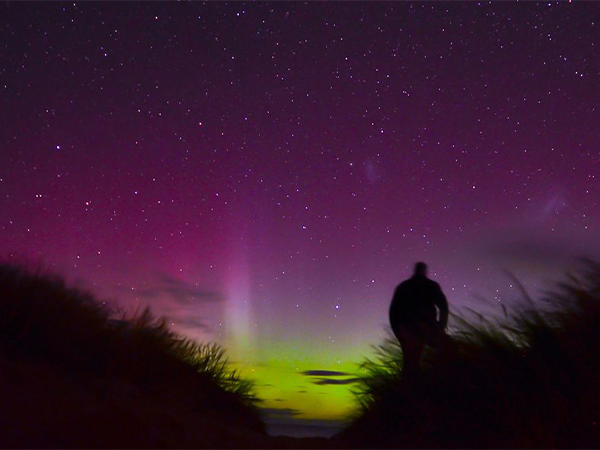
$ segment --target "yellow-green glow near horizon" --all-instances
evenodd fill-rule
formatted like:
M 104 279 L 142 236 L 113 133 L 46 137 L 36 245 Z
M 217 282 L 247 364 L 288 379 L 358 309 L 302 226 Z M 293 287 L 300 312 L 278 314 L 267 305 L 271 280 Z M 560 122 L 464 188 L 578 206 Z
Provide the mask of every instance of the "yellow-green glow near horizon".
M 290 358 L 282 359 L 274 359 L 257 364 L 238 362 L 235 366 L 245 378 L 252 379 L 256 384 L 256 391 L 262 402 L 260 406 L 266 408 L 290 409 L 298 412 L 294 417 L 301 419 L 344 420 L 356 407 L 351 390 L 351 384 L 343 385 L 335 385 L 331 384 L 319 385 L 314 383 L 321 377 L 307 376 L 302 372 L 324 368 L 320 361 L 299 358 L 295 360 Z M 342 379 L 356 377 L 358 365 L 353 362 L 333 364 L 328 369 L 348 373 L 348 376 L 334 377 Z

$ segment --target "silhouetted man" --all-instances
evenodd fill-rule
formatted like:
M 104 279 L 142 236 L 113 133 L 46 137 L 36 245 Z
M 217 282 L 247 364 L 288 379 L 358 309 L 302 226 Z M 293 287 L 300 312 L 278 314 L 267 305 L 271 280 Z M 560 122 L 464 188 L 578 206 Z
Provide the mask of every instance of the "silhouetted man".
M 421 261 L 415 264 L 413 276 L 399 285 L 396 289 L 392 300 L 389 312 L 391 327 L 402 348 L 404 362 L 403 367 L 403 377 L 411 377 L 418 371 L 419 361 L 425 344 L 437 347 L 444 341 L 448 317 L 448 303 L 438 283 L 427 278 L 427 265 Z

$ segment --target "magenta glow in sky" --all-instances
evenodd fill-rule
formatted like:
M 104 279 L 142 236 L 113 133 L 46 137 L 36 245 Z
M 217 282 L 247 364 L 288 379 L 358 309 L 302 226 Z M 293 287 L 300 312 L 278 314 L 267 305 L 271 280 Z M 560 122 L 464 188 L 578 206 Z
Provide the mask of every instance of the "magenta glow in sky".
M 157 314 L 168 316 L 173 328 L 195 338 L 223 342 L 235 359 L 251 367 L 318 365 L 311 369 L 337 370 L 359 361 L 385 332 L 387 309 L 394 286 L 409 275 L 415 261 L 424 260 L 448 296 L 451 308 L 485 308 L 478 295 L 498 304 L 515 296 L 503 269 L 515 272 L 533 292 L 572 266 L 574 256 L 599 254 L 600 90 L 600 9 L 596 3 L 280 3 L 112 3 L 2 4 L 0 18 L 0 246 L 3 256 L 38 261 L 127 310 L 149 304 Z

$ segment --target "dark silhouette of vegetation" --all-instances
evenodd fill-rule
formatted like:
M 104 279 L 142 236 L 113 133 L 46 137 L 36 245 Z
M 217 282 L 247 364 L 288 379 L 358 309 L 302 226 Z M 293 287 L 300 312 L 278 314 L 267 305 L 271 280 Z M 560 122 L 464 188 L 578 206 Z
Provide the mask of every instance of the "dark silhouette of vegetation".
M 148 309 L 130 318 L 116 317 L 108 308 L 84 291 L 67 287 L 60 277 L 11 265 L 0 265 L 0 395 L 4 402 L 0 409 L 0 447 L 240 447 L 258 446 L 264 429 L 259 417 L 253 384 L 228 367 L 224 350 L 215 344 L 200 344 L 179 336 L 169 330 L 164 319 L 155 319 Z
M 496 320 L 480 317 L 477 326 L 462 318 L 456 318 L 459 325 L 453 334 L 450 345 L 442 351 L 429 349 L 424 356 L 422 372 L 415 379 L 401 380 L 402 354 L 397 340 L 389 338 L 377 348 L 377 356 L 362 363 L 363 375 L 355 393 L 360 410 L 353 424 L 333 440 L 332 444 L 343 447 L 394 448 L 428 447 L 441 448 L 473 447 L 516 448 L 600 448 L 600 265 L 586 259 L 579 275 L 572 275 L 536 303 L 522 288 L 523 305 L 511 312 L 505 310 L 504 318 Z

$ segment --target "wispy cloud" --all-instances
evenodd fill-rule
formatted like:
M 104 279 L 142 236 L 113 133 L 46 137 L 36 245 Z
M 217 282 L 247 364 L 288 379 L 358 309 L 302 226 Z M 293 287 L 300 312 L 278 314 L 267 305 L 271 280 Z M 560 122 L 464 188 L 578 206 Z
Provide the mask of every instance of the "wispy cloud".
M 205 302 L 217 302 L 222 300 L 222 296 L 213 291 L 201 289 L 196 285 L 177 279 L 166 274 L 162 274 L 157 279 L 153 286 L 144 289 L 136 290 L 137 294 L 143 297 L 150 298 L 156 298 L 162 296 L 168 296 L 177 303 L 181 305 L 187 305 Z
M 550 270 L 564 271 L 564 269 L 572 267 L 578 258 L 597 254 L 600 249 L 596 243 L 573 233 L 568 229 L 561 228 L 554 231 L 549 231 L 533 227 L 512 228 L 503 229 L 481 236 L 475 241 L 476 251 L 479 256 L 493 257 L 496 262 L 510 270 L 528 268 L 543 272 Z
M 141 307 L 149 306 L 156 317 L 163 317 L 179 331 L 193 339 L 202 340 L 215 331 L 215 320 L 223 306 L 224 296 L 217 292 L 195 283 L 180 279 L 163 272 L 158 272 L 145 281 L 142 286 L 134 287 L 119 286 L 116 290 L 118 297 L 125 299 L 124 305 L 128 303 L 134 307 L 126 308 L 134 313 Z
M 302 418 L 300 410 L 288 408 L 259 408 L 264 421 L 268 424 L 283 424 L 304 427 L 322 427 L 327 428 L 340 429 L 347 425 L 347 423 L 343 421 L 330 419 L 312 419 Z
M 350 378 L 331 378 L 334 377 L 347 377 L 353 375 L 347 372 L 324 370 L 309 370 L 302 372 L 302 375 L 309 377 L 316 377 L 316 379 L 311 380 L 312 383 L 318 385 L 345 385 L 354 383 L 358 381 L 358 378 L 354 377 Z
M 328 377 L 339 376 L 346 376 L 350 375 L 349 373 L 337 371 L 321 370 L 310 370 L 302 372 L 303 375 L 308 376 Z
M 198 316 L 194 316 L 190 317 L 181 317 L 172 320 L 182 327 L 195 329 L 209 331 L 212 329 L 204 320 L 204 319 Z
M 314 379 L 313 384 L 320 385 L 345 385 L 355 383 L 359 381 L 359 378 L 334 379 L 326 378 L 319 378 L 315 380 Z
M 260 408 L 261 413 L 265 416 L 272 419 L 289 419 L 293 418 L 301 413 L 301 411 L 297 409 L 287 408 Z

